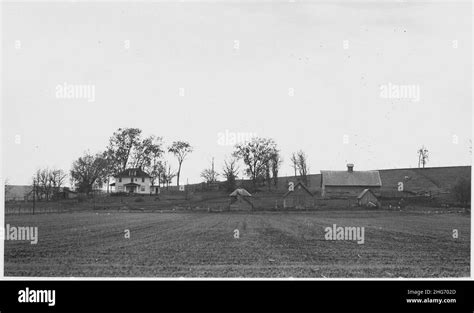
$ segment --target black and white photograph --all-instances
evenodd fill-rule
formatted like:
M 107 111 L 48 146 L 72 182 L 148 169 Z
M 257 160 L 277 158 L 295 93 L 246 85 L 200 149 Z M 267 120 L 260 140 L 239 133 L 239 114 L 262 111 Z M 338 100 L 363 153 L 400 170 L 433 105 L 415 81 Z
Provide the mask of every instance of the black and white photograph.
M 1 151 L 2 165 L 1 264 L 4 278 L 265 279 L 469 279 L 471 275 L 472 55 L 472 1 L 406 0 L 287 0 L 79 1 L 6 1 L 1 3 Z M 28 303 L 28 288 L 18 299 Z

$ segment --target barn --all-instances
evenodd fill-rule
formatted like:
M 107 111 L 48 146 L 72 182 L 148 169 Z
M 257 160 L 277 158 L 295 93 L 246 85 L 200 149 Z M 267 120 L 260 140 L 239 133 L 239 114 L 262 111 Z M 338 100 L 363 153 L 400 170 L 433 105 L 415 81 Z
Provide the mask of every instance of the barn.
M 382 183 L 380 176 L 379 171 L 353 171 L 354 165 L 352 164 L 347 164 L 347 171 L 321 171 L 321 195 L 325 198 L 356 198 L 365 189 L 371 189 L 371 192 L 375 195 L 379 194 Z
M 308 189 L 302 182 L 298 182 L 292 189 L 287 191 L 283 196 L 283 208 L 291 208 L 302 209 L 309 208 L 314 206 L 314 200 L 313 195 Z
M 370 207 L 377 207 L 380 205 L 378 200 L 375 194 L 369 189 L 364 189 L 359 195 L 357 198 L 357 202 L 359 206 Z
M 32 200 L 33 196 L 33 186 L 29 185 L 5 185 L 5 201 L 25 201 Z
M 230 199 L 229 210 L 253 210 L 254 207 L 251 198 L 251 194 L 246 190 L 242 188 L 239 188 L 235 190 L 229 195 Z

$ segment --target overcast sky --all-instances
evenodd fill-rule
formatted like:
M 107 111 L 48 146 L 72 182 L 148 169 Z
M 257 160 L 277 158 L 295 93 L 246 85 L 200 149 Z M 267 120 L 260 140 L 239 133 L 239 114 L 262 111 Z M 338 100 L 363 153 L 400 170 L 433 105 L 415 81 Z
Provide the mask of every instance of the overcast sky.
M 225 4 L 213 1 L 173 3 L 116 2 L 36 3 L 4 3 L 2 20 L 3 32 L 2 111 L 3 169 L 11 184 L 28 184 L 35 169 L 48 166 L 70 170 L 72 162 L 86 150 L 96 152 L 104 149 L 111 134 L 119 127 L 139 127 L 144 134 L 162 136 L 167 144 L 175 140 L 188 140 L 196 149 L 183 164 L 181 181 L 200 182 L 199 173 L 215 158 L 217 169 L 221 169 L 224 158 L 232 152 L 232 145 L 218 145 L 219 133 L 247 133 L 274 138 L 284 159 L 281 175 L 292 174 L 289 160 L 292 152 L 301 149 L 308 154 L 311 174 L 326 169 L 344 169 L 347 162 L 355 163 L 355 170 L 417 167 L 417 148 L 423 144 L 431 151 L 428 166 L 470 165 L 471 118 L 472 114 L 471 1 L 402 2 L 344 1 L 336 2 L 294 2 L 235 1 Z M 66 99 L 56 97 L 57 85 L 94 85 L 95 99 Z M 381 87 L 408 85 L 419 89 L 419 99 L 400 99 L 381 96 Z M 174 166 L 176 162 L 171 156 L 167 156 Z

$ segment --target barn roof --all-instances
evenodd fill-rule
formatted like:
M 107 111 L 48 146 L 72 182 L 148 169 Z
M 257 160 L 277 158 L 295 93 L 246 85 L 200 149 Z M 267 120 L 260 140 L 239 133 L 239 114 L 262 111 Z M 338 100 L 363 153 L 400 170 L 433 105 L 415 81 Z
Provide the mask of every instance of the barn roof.
M 144 177 L 146 178 L 151 176 L 140 168 L 129 168 L 116 175 L 115 177 L 119 178 L 128 177 L 136 177 L 140 178 Z
M 297 188 L 302 189 L 308 193 L 309 195 L 313 196 L 313 195 L 305 185 L 301 182 L 297 182 L 294 186 L 294 189 L 292 190 L 293 191 L 289 190 L 282 196 L 285 198 L 290 194 L 294 192 Z
M 233 197 L 239 195 L 246 197 L 251 197 L 251 194 L 246 190 L 242 188 L 238 188 L 232 192 L 229 196 Z
M 33 186 L 29 185 L 5 185 L 5 199 L 16 198 L 23 198 L 28 195 L 32 193 L 33 189 Z
M 380 176 L 379 171 L 351 171 L 353 172 L 345 171 L 321 171 L 321 179 L 322 185 L 327 186 L 365 186 L 380 187 L 382 184 Z

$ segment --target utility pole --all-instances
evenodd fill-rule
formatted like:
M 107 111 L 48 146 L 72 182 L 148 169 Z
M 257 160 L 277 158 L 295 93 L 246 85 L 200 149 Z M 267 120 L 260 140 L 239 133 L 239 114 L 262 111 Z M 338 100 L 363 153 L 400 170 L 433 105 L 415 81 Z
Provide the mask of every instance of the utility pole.
M 214 178 L 214 173 L 215 175 L 214 168 L 214 156 L 212 159 L 212 170 L 213 180 Z
M 188 200 L 188 192 L 189 184 L 189 180 L 187 177 L 186 182 L 185 195 L 185 199 Z
M 34 216 L 35 209 L 36 195 L 36 182 L 34 178 L 33 183 L 33 208 L 32 210 Z

